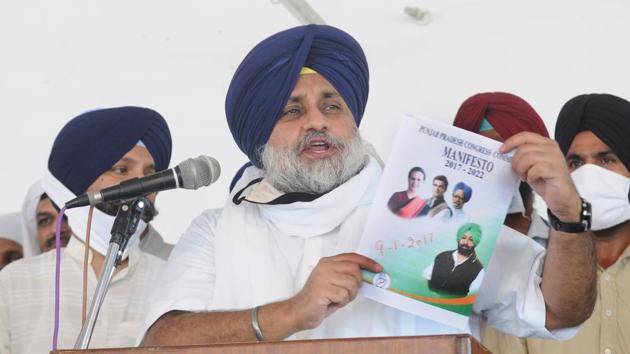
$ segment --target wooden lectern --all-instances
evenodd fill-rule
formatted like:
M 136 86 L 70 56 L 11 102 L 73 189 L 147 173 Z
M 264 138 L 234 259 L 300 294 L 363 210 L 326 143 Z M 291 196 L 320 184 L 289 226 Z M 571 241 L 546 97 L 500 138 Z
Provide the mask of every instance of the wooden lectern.
M 358 353 L 365 354 L 401 354 L 405 353 L 440 354 L 491 354 L 469 335 L 441 335 L 437 336 L 384 337 L 337 339 L 284 341 L 257 343 L 241 343 L 219 344 L 204 346 L 155 347 L 137 348 L 100 349 L 78 350 L 62 350 L 51 352 L 53 354 L 103 354 L 107 353 L 118 354 L 156 354 L 160 353 L 181 354 L 270 354 L 274 353 L 283 354 L 335 354 L 339 353 L 348 354 Z

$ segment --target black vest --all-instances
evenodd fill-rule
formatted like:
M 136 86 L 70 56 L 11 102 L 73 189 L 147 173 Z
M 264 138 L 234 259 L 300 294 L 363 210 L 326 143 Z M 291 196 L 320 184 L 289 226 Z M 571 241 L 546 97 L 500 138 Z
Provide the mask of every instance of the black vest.
M 451 250 L 440 253 L 436 256 L 430 281 L 429 286 L 432 290 L 443 291 L 464 296 L 469 292 L 469 287 L 483 267 L 481 263 L 474 252 L 467 260 L 455 268 L 452 253 L 455 251 Z

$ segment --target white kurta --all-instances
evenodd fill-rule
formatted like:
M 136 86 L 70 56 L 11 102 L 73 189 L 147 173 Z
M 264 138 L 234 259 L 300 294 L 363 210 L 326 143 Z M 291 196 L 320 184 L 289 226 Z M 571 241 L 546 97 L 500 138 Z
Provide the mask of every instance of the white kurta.
M 174 246 L 171 244 L 165 242 L 160 234 L 149 224 L 147 228 L 148 230 L 142 238 L 139 243 L 139 248 L 145 253 L 153 255 L 165 261 L 167 260 Z
M 311 202 L 298 202 L 282 205 L 267 205 L 244 202 L 236 206 L 230 197 L 223 210 L 210 210 L 195 219 L 176 246 L 152 296 L 144 328 L 145 330 L 162 315 L 172 310 L 199 311 L 248 309 L 255 306 L 286 299 L 294 295 L 301 289 L 320 258 L 356 250 L 359 242 L 381 171 L 373 159 L 361 172 L 343 185 Z M 502 330 L 523 335 L 551 336 L 545 328 L 545 306 L 539 286 L 541 265 L 545 250 L 523 235 L 518 247 L 526 247 L 529 252 L 509 247 L 505 248 L 510 254 L 489 265 L 487 271 L 509 274 L 499 278 L 502 282 L 486 284 L 486 291 L 479 295 L 476 311 L 491 322 L 501 324 Z M 359 296 L 351 303 L 328 317 L 318 328 L 298 333 L 291 337 L 300 339 L 373 336 L 449 334 L 462 333 L 458 329 L 403 312 Z M 249 167 L 235 188 L 235 192 L 244 187 L 246 183 L 261 175 L 261 171 Z M 507 261 L 516 257 L 522 262 Z
M 11 264 L 0 272 L 0 353 L 24 354 L 45 353 L 51 351 L 54 319 L 54 291 L 55 251 L 50 251 L 43 254 L 22 259 Z M 130 251 L 128 267 L 114 275 L 98 318 L 89 348 L 116 347 L 132 347 L 140 330 L 145 313 L 146 300 L 165 261 L 154 256 L 143 252 L 137 246 Z M 72 349 L 81 328 L 83 244 L 73 236 L 66 248 L 62 248 L 61 259 L 60 325 L 58 345 L 59 349 Z M 88 305 L 96 289 L 97 280 L 93 269 L 88 267 Z

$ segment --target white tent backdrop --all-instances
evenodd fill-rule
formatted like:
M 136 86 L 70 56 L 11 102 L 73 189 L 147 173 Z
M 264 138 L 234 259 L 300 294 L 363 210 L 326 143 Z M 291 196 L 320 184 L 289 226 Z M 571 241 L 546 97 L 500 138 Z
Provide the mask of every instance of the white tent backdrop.
M 269 34 L 300 24 L 283 5 L 272 1 L 142 0 L 131 1 L 39 0 L 9 0 L 0 2 L 0 118 L 1 214 L 18 210 L 28 186 L 42 176 L 53 139 L 67 120 L 89 109 L 133 104 L 150 107 L 165 115 L 174 138 L 173 165 L 188 157 L 208 154 L 218 159 L 224 172 L 218 182 L 204 190 L 163 192 L 157 200 L 161 214 L 154 223 L 167 240 L 175 242 L 191 220 L 204 209 L 222 207 L 232 175 L 247 160 L 233 142 L 224 117 L 224 97 L 232 74 L 248 50 Z M 339 1 L 309 0 L 310 4 L 326 22 L 348 31 L 364 46 L 371 69 L 371 94 L 361 129 L 363 136 L 386 158 L 401 112 L 421 113 L 450 123 L 460 103 L 471 94 L 484 91 L 509 91 L 524 97 L 540 112 L 551 132 L 560 107 L 566 100 L 580 93 L 607 92 L 630 98 L 629 74 L 630 2 L 619 0 L 555 0 L 470 0 L 382 1 L 350 0 Z M 402 10 L 407 6 L 429 9 L 432 20 L 424 25 L 416 22 Z

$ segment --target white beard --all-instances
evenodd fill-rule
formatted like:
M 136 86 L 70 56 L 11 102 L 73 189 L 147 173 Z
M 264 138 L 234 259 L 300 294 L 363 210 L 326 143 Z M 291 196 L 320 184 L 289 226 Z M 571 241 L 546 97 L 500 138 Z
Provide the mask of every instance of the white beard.
M 308 132 L 296 146 L 291 148 L 276 148 L 267 143 L 261 149 L 261 159 L 265 172 L 265 179 L 280 191 L 287 193 L 294 192 L 300 192 L 314 194 L 322 194 L 330 191 L 344 183 L 359 172 L 365 165 L 369 159 L 366 147 L 357 130 L 356 133 L 349 141 L 345 142 L 326 132 Z M 307 162 L 300 159 L 299 152 L 314 138 L 324 138 L 330 142 L 331 148 L 336 148 L 338 153 L 328 158 Z

